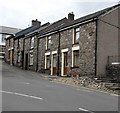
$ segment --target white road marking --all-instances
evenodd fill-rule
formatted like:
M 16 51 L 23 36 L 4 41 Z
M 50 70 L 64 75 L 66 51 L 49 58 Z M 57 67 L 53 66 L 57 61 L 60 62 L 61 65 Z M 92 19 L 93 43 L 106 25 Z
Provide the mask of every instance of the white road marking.
M 13 94 L 25 97 L 28 97 L 40 100 L 42 100 L 44 99 L 39 97 L 33 96 L 32 96 L 24 94 L 14 92 L 4 91 L 0 91 L 1 92 L 9 94 Z
M 79 110 L 84 111 L 88 111 L 86 112 L 90 111 L 82 108 L 79 108 Z
M 86 109 L 80 108 L 79 108 L 79 110 L 84 111 L 90 113 L 95 113 Z

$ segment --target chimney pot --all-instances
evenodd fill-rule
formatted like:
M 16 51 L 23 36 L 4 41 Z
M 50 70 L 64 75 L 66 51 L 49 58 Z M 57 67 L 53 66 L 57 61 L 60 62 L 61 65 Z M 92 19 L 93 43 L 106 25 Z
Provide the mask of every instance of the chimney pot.
M 41 22 L 36 19 L 37 20 L 32 20 L 32 25 L 34 26 L 38 26 L 38 28 L 41 24 Z
M 71 11 L 68 15 L 68 20 L 70 21 L 74 20 L 74 13 L 72 12 Z

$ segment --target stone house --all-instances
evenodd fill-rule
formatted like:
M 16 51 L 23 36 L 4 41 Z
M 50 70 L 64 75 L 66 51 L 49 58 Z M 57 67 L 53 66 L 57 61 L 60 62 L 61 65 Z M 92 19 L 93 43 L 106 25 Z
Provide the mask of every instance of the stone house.
M 59 25 L 66 23 L 68 21 L 67 18 L 64 18 L 60 20 L 50 24 L 49 22 L 40 26 L 40 28 L 35 30 L 35 31 L 29 33 L 25 35 L 24 54 L 24 69 L 35 70 L 33 71 L 38 71 L 38 60 L 37 60 L 39 56 L 38 57 L 38 52 L 39 46 L 38 48 L 39 42 L 38 44 L 38 39 L 37 35 L 52 29 Z
M 106 68 L 110 65 L 115 64 L 119 65 L 120 61 L 120 25 L 120 4 L 113 6 L 86 16 L 74 20 L 74 15 L 72 12 L 68 14 L 68 19 L 64 18 L 58 21 L 51 24 L 47 23 L 38 27 L 33 26 L 22 31 L 16 34 L 14 40 L 14 55 L 13 59 L 14 65 L 22 67 L 23 69 L 27 69 L 37 71 L 42 73 L 46 73 L 51 75 L 64 76 L 75 76 L 79 75 L 81 76 L 83 75 L 101 77 L 106 75 Z
M 39 50 L 38 54 L 39 58 L 38 63 L 38 71 L 46 73 L 53 75 L 69 76 L 73 75 L 73 73 L 83 74 L 88 74 L 95 75 L 95 48 L 96 28 L 96 24 L 94 21 L 94 19 L 92 20 L 88 23 L 88 20 L 86 23 L 82 24 L 81 23 L 81 18 L 78 20 L 72 20 L 65 24 L 61 26 L 59 26 L 55 29 L 39 35 Z M 68 14 L 70 15 L 74 18 L 74 14 Z
M 14 37 L 16 36 L 12 35 L 6 39 L 6 43 L 5 54 L 5 61 L 9 63 L 11 65 L 15 64 L 13 63 L 14 57 Z
M 13 54 L 10 59 L 11 59 L 13 59 L 11 61 L 13 65 L 23 68 L 24 58 L 24 43 L 25 45 L 24 40 L 26 34 L 31 32 L 37 29 L 38 27 L 39 29 L 40 23 L 40 22 L 36 20 L 32 20 L 32 26 L 20 31 L 21 32 L 18 32 L 14 35 L 16 36 L 12 36 L 6 39 L 6 46 L 9 46 L 7 47 L 6 48 L 6 59 L 8 59 L 10 58 L 7 58 L 7 53 L 9 53 L 9 49 L 11 46 L 10 47 L 9 43 L 12 44 L 12 51 L 15 51 L 11 54 Z M 14 42 L 14 44 L 11 43 Z
M 120 41 L 119 36 L 120 38 L 119 29 L 120 23 L 119 25 L 120 16 L 119 18 L 120 12 L 120 6 L 119 4 L 114 6 L 97 12 L 78 19 L 70 21 L 63 25 L 57 27 L 47 32 L 43 33 L 38 36 L 39 38 L 38 67 L 38 71 L 49 74 L 54 75 L 68 76 L 85 75 L 101 77 L 106 75 L 106 68 L 109 64 L 110 62 L 108 62 L 110 56 L 115 57 L 117 56 L 119 59 L 120 53 L 117 51 L 120 51 L 119 45 Z M 119 63 L 120 62 L 117 58 L 117 61 L 115 60 L 114 59 L 111 63 L 118 62 Z

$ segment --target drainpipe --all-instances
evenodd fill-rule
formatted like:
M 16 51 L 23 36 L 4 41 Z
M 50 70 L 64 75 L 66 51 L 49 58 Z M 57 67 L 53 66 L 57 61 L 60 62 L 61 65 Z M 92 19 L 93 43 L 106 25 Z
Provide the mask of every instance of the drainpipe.
M 36 73 L 38 70 L 38 52 L 39 44 L 39 40 L 37 36 L 36 34 L 36 36 L 37 40 L 36 38 L 37 42 L 37 58 L 36 69 Z
M 96 20 L 96 31 L 95 44 L 95 76 L 97 76 L 97 37 L 98 27 L 97 29 L 98 25 L 98 21 L 97 23 L 98 20 Z
M 60 76 L 60 31 L 58 29 L 58 56 L 57 69 L 57 76 Z
M 23 38 L 23 59 L 22 63 L 23 61 L 22 68 L 23 70 L 24 68 L 24 60 L 25 56 L 24 58 L 25 52 L 25 38 Z

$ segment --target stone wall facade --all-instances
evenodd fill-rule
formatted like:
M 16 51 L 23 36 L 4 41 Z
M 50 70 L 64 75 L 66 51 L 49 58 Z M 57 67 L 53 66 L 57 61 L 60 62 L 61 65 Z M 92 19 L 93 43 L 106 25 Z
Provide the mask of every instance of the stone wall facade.
M 58 52 L 59 38 L 59 34 L 57 33 L 55 34 L 50 35 L 51 37 L 51 43 L 52 41 L 51 48 L 50 49 L 46 49 L 46 37 L 49 37 L 47 36 L 39 39 L 39 44 L 38 49 L 39 47 L 38 52 L 38 71 L 41 72 L 49 74 L 51 74 L 51 68 L 53 67 L 48 68 L 50 69 L 45 69 L 45 55 L 46 53 L 50 53 L 50 59 L 53 59 L 51 58 L 53 54 L 51 53 L 55 51 L 56 53 L 55 52 L 56 57 L 56 61 L 59 61 L 58 60 L 57 55 L 58 57 Z M 57 62 L 56 63 L 57 66 Z
M 14 51 L 14 38 L 15 37 L 6 39 L 6 43 L 5 54 L 5 61 L 9 63 L 11 63 L 10 60 L 12 60 L 13 55 L 12 57 L 11 53 L 12 55 Z
M 20 67 L 22 67 L 23 62 L 23 58 L 22 54 L 24 45 L 22 44 L 24 44 L 23 41 L 24 37 L 20 38 L 15 39 L 14 44 L 14 65 Z M 20 57 L 20 61 L 18 61 L 18 53 Z
M 25 42 L 24 47 L 24 65 L 23 67 L 25 70 L 26 66 L 26 61 L 27 63 L 27 69 L 37 71 L 37 51 L 38 45 L 37 47 L 38 43 L 38 39 L 35 35 L 34 37 L 34 46 L 35 47 L 31 48 L 31 38 L 33 37 L 29 37 L 24 39 L 25 40 L 24 44 Z M 30 65 L 30 54 L 34 55 L 33 56 L 33 63 L 34 64 Z M 27 55 L 27 56 L 26 57 L 26 55 Z
M 61 50 L 67 48 L 68 48 L 68 75 L 69 75 L 73 76 L 71 75 L 75 72 L 78 72 L 79 75 L 95 75 L 95 47 L 96 31 L 96 26 L 95 22 L 93 22 L 79 26 L 80 28 L 80 34 L 79 43 L 77 44 L 72 44 L 73 36 L 74 32 L 73 34 L 73 29 L 70 29 L 66 31 L 61 32 Z M 76 67 L 72 66 L 72 48 L 74 48 L 75 47 L 79 47 L 79 67 Z M 60 63 L 61 65 L 62 63 L 62 59 L 61 59 Z
M 53 75 L 52 74 L 52 56 L 55 50 L 57 52 L 56 54 L 57 56 L 56 61 L 57 59 L 56 66 L 56 72 L 60 71 L 59 72 L 59 76 L 60 75 L 64 76 L 63 72 L 63 68 L 62 66 L 64 61 L 62 60 L 64 59 L 62 55 L 63 55 L 63 52 L 61 51 L 68 50 L 65 52 L 69 53 L 67 55 L 67 63 L 68 61 L 67 68 L 67 76 L 72 76 L 73 72 L 78 72 L 79 75 L 90 75 L 94 76 L 95 74 L 95 50 L 96 28 L 96 24 L 95 22 L 91 22 L 80 26 L 76 26 L 80 28 L 80 34 L 79 43 L 75 44 L 73 44 L 73 42 L 74 28 L 69 29 L 62 31 L 59 33 L 51 34 L 51 40 L 52 44 L 50 49 L 48 51 L 46 48 L 46 37 L 49 37 L 47 36 L 43 37 L 39 39 L 39 43 L 38 60 L 38 71 L 49 74 Z M 73 56 L 72 57 L 73 48 L 77 48 L 75 47 L 79 47 L 79 67 L 76 67 L 72 66 L 72 62 Z M 45 69 L 46 61 L 45 63 L 45 59 L 47 52 L 50 56 L 51 62 L 51 66 L 49 69 Z M 60 39 L 60 48 L 59 45 L 59 37 Z M 59 52 L 57 51 L 60 50 Z M 58 58 L 59 56 L 59 60 Z

